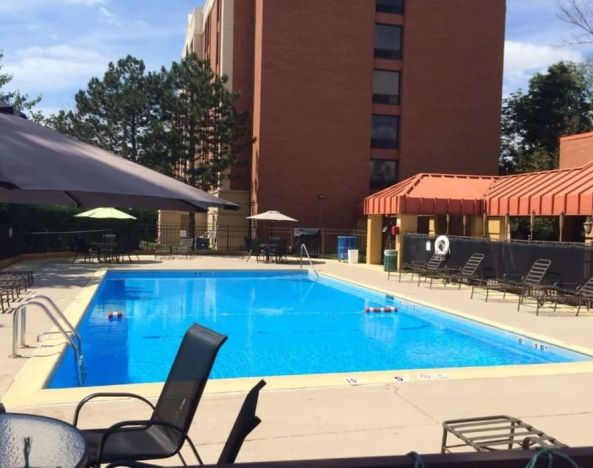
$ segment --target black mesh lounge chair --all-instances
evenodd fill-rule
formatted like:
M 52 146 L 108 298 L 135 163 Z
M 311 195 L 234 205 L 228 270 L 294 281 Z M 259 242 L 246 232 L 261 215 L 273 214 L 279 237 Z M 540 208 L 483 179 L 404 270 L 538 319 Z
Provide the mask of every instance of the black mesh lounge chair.
M 184 443 L 188 443 L 198 461 L 202 463 L 195 446 L 187 434 L 217 354 L 227 337 L 195 324 L 185 334 L 159 398 L 155 406 L 143 397 L 129 393 L 95 393 L 84 398 L 76 407 L 73 423 L 77 427 L 80 412 L 84 404 L 97 397 L 116 397 L 135 398 L 145 402 L 154 410 L 150 419 L 119 422 L 105 429 L 81 430 L 89 449 L 88 465 L 93 466 L 118 461 L 127 461 L 159 459 L 179 455 L 185 466 L 185 461 L 179 452 Z
M 477 272 L 484 258 L 484 254 L 480 253 L 473 253 L 469 258 L 462 268 L 449 267 L 449 266 L 441 270 L 437 270 L 434 274 L 429 274 L 430 280 L 430 289 L 434 279 L 442 279 L 445 284 L 449 282 L 456 283 L 458 284 L 460 290 L 462 284 L 471 284 L 472 281 L 477 281 L 480 279 Z
M 428 277 L 442 272 L 445 266 L 446 262 L 446 255 L 433 255 L 429 261 L 424 265 L 419 265 L 415 266 L 412 270 L 412 279 L 415 273 L 418 277 L 418 282 L 417 286 L 420 286 L 421 281 L 422 277 Z
M 402 268 L 399 271 L 398 277 L 398 281 L 401 282 L 401 276 L 403 272 L 407 272 L 411 273 L 411 282 L 416 274 L 420 275 L 420 273 L 440 267 L 444 262 L 446 257 L 442 255 L 433 254 L 428 261 L 424 262 L 420 262 L 404 263 Z M 388 280 L 390 275 L 391 272 L 388 272 Z
M 248 393 L 238 415 L 220 455 L 217 464 L 220 465 L 233 464 L 246 438 L 262 421 L 255 415 L 258 401 L 259 392 L 266 384 L 265 380 L 260 380 Z M 150 464 L 135 462 L 129 462 L 125 463 L 113 463 L 108 467 L 122 467 L 145 468 L 155 466 Z
M 485 300 L 487 302 L 490 290 L 499 290 L 503 292 L 503 300 L 507 293 L 514 293 L 518 295 L 518 299 L 517 310 L 520 310 L 520 306 L 526 298 L 534 294 L 542 284 L 551 264 L 551 260 L 547 259 L 537 259 L 534 263 L 526 275 L 522 275 L 506 274 L 501 278 L 494 280 L 486 280 L 484 285 L 486 289 Z M 472 298 L 474 291 L 474 285 L 472 285 Z M 538 298 L 538 306 L 541 299 Z
M 541 300 L 554 303 L 554 310 L 556 310 L 559 303 L 564 303 L 577 306 L 577 311 L 576 316 L 578 316 L 582 306 L 586 306 L 588 311 L 593 305 L 593 276 L 583 285 L 578 285 L 573 289 L 569 289 L 570 284 L 558 284 L 553 287 L 543 289 L 544 295 Z

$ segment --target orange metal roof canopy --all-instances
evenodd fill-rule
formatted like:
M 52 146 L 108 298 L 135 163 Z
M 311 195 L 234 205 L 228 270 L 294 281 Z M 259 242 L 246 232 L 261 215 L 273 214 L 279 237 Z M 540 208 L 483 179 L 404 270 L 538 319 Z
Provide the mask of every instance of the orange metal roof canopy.
M 454 215 L 477 215 L 485 213 L 490 216 L 528 216 L 533 213 L 537 216 L 578 215 L 585 216 L 593 214 L 593 162 L 581 167 L 497 177 L 435 174 L 419 174 L 365 198 L 364 207 L 364 214 L 375 214 Z
M 477 215 L 482 213 L 484 209 L 484 194 L 496 178 L 489 176 L 477 176 L 421 173 L 365 198 L 364 209 L 365 214 L 402 214 L 431 215 L 458 214 Z

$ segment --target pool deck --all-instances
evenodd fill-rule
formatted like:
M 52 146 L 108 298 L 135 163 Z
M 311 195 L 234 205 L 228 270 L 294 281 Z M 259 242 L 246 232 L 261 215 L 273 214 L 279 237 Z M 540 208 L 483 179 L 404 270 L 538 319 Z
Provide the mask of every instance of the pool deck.
M 354 375 L 361 385 L 348 385 L 342 375 L 334 380 L 295 381 L 283 386 L 271 383 L 262 393 L 258 412 L 263 422 L 251 435 L 240 453 L 239 461 L 277 460 L 401 454 L 414 450 L 420 453 L 434 453 L 440 449 L 441 423 L 445 419 L 498 414 L 508 414 L 519 417 L 572 446 L 593 445 L 593 368 L 568 364 L 531 375 L 527 372 L 445 373 L 448 378 L 438 379 L 435 372 L 410 374 L 407 382 L 397 382 L 388 376 Z M 350 265 L 329 261 L 316 264 L 320 272 L 451 310 L 482 321 L 493 322 L 536 336 L 586 349 L 593 349 L 593 315 L 586 313 L 574 318 L 574 309 L 568 308 L 554 313 L 549 309 L 542 309 L 539 316 L 535 316 L 535 307 L 529 305 L 516 312 L 516 298 L 510 297 L 504 303 L 498 295 L 485 304 L 481 296 L 470 301 L 468 288 L 415 286 L 406 275 L 400 284 L 395 276 L 389 280 L 378 266 Z M 207 463 L 216 460 L 244 397 L 244 392 L 224 391 L 210 386 L 203 398 L 190 433 Z M 85 300 L 85 288 L 96 280 L 97 270 L 104 269 L 102 264 L 73 264 L 57 260 L 39 260 L 13 265 L 12 269 L 36 269 L 35 292 L 51 296 L 63 309 Z M 232 257 L 198 257 L 194 259 L 158 260 L 145 255 L 140 262 L 119 265 L 115 268 L 166 269 L 226 269 L 295 268 L 295 265 L 267 265 Z M 140 419 L 149 415 L 148 411 L 131 400 L 91 403 L 82 417 L 82 427 L 103 427 L 122 419 Z M 4 395 L 30 357 L 10 359 L 12 315 L 0 313 L 0 394 Z M 71 420 L 74 407 L 73 403 L 41 404 L 25 399 L 16 406 L 8 405 L 8 410 L 34 413 Z M 30 313 L 27 342 L 34 345 L 37 334 L 51 329 L 51 323 L 41 315 Z M 29 357 L 36 349 L 22 352 Z M 175 465 L 179 460 L 171 459 L 169 464 Z

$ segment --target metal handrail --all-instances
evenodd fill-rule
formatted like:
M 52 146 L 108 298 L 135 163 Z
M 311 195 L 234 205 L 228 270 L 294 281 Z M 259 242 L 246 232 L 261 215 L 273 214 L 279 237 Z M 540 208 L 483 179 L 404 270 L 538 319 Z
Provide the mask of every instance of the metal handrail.
M 53 310 L 59 317 L 67 326 L 69 330 L 68 332 L 75 336 L 78 341 L 79 348 L 81 345 L 82 338 L 78 333 L 75 328 L 67 318 L 55 302 L 48 296 L 40 294 L 36 294 L 27 298 L 27 301 L 44 300 L 48 302 L 52 306 Z M 38 336 L 38 342 L 42 334 Z
M 20 356 L 17 351 L 20 342 L 20 347 L 26 347 L 25 339 L 26 321 L 26 314 L 29 306 L 36 306 L 43 310 L 47 316 L 58 329 L 71 346 L 75 354 L 79 385 L 83 385 L 83 368 L 84 362 L 82 352 L 82 341 L 80 336 L 52 299 L 43 295 L 37 295 L 29 298 L 14 311 L 13 318 L 12 353 L 10 357 L 15 358 Z M 56 314 L 66 324 L 70 331 L 65 328 L 56 317 Z M 48 308 L 48 303 L 52 307 L 53 311 Z
M 305 244 L 301 242 L 300 247 L 300 267 L 302 270 L 303 266 L 303 253 L 305 253 L 311 268 L 314 272 L 316 276 L 317 279 L 319 279 L 319 274 L 316 269 L 311 259 L 307 248 Z

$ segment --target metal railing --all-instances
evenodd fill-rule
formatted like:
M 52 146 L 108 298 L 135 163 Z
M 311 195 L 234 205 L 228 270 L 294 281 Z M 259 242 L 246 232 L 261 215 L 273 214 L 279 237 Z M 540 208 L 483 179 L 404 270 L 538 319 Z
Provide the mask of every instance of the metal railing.
M 315 274 L 317 279 L 319 279 L 319 274 L 316 269 L 309 255 L 309 253 L 305 244 L 304 243 L 300 245 L 300 267 L 302 270 L 303 266 L 303 254 L 305 254 L 309 264 L 311 268 Z
M 68 341 L 73 350 L 75 358 L 79 385 L 82 385 L 84 380 L 84 360 L 82 352 L 82 339 L 74 327 L 54 301 L 50 297 L 43 295 L 34 295 L 27 298 L 26 301 L 19 305 L 14 312 L 13 319 L 12 350 L 12 354 L 8 357 L 15 358 L 20 357 L 17 351 L 18 347 L 29 347 L 26 343 L 26 328 L 27 312 L 31 306 L 36 306 L 42 310 L 54 325 L 58 328 L 58 332 Z M 38 342 L 39 340 L 41 335 L 38 335 Z

